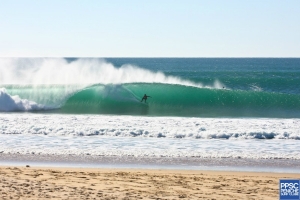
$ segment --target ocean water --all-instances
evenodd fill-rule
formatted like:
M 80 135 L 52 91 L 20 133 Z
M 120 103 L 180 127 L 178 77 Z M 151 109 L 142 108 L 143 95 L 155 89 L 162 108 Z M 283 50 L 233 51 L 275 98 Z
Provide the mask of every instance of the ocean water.
M 265 167 L 282 168 L 295 170 L 299 168 L 300 160 L 299 150 L 300 146 L 300 59 L 294 58 L 104 58 L 1 58 L 0 63 L 0 161 L 29 159 L 35 161 L 45 160 L 47 157 L 61 161 L 69 160 L 70 156 L 76 161 L 100 164 L 107 163 L 133 163 L 137 164 L 150 163 L 157 165 L 192 167 L 209 166 L 256 167 L 261 170 Z M 140 101 L 144 94 L 150 95 L 146 103 Z

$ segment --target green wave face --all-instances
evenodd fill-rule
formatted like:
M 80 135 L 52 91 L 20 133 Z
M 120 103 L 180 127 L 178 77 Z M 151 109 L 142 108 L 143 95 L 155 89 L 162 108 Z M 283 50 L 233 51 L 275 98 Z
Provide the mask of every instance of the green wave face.
M 141 103 L 137 96 L 136 96 L 121 85 L 99 85 L 84 89 L 78 92 L 71 96 L 61 108 L 58 112 L 71 113 L 80 113 L 103 114 L 147 114 L 148 106 L 147 104 Z
M 255 91 L 225 90 L 204 88 L 200 88 L 177 85 L 162 84 L 130 83 L 132 84 L 112 85 L 96 85 L 86 88 L 75 93 L 71 96 L 67 98 L 63 105 L 55 112 L 70 113 L 116 114 L 146 115 L 155 116 L 170 116 L 221 117 L 219 116 L 228 117 L 300 117 L 300 95 L 274 93 Z M 146 103 L 140 101 L 145 93 L 150 96 Z
M 122 114 L 156 116 L 221 117 L 300 117 L 299 59 L 187 59 L 177 58 L 147 59 L 141 58 L 125 59 L 121 58 L 111 59 L 111 64 L 102 59 L 74 58 L 76 59 L 52 58 L 21 59 L 16 58 L 0 59 L 0 112 L 46 112 L 67 113 Z M 144 93 L 151 96 L 146 103 L 140 101 Z M 224 87 L 228 89 L 220 89 Z

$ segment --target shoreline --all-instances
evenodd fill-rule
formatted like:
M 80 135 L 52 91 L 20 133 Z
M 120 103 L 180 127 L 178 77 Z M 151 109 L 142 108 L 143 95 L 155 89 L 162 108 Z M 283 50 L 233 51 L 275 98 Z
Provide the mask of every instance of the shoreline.
M 103 156 L 81 155 L 63 155 L 19 154 L 8 154 L 0 153 L 0 166 L 24 166 L 28 165 L 38 167 L 55 167 L 78 168 L 107 168 L 130 169 L 151 169 L 174 170 L 202 170 L 248 172 L 261 172 L 284 173 L 300 173 L 300 160 L 284 159 L 253 159 L 231 158 L 208 158 L 186 157 L 145 157 L 123 156 Z
M 74 199 L 177 199 L 181 198 L 188 199 L 198 199 L 200 198 L 209 199 L 278 199 L 279 193 L 279 180 L 285 178 L 296 179 L 300 179 L 300 173 L 277 173 L 255 172 L 215 171 L 202 170 L 138 169 L 132 169 L 116 168 L 112 169 L 104 168 L 75 168 L 53 167 L 28 167 L 4 166 L 0 165 L 0 192 L 3 198 L 14 198 L 65 199 L 71 198 Z

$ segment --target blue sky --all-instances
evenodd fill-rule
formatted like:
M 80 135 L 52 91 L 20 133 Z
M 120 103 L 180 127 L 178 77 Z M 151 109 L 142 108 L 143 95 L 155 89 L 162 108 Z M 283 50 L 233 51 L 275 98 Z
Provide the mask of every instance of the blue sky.
M 138 57 L 300 57 L 300 0 L 285 1 L 281 0 L 254 0 L 250 1 L 234 0 L 209 0 L 205 1 L 197 0 L 155 0 L 147 1 L 129 0 L 125 1 L 119 0 L 102 1 L 98 0 L 48 0 L 37 1 L 29 0 L 0 0 L 0 57 L 7 57 Z

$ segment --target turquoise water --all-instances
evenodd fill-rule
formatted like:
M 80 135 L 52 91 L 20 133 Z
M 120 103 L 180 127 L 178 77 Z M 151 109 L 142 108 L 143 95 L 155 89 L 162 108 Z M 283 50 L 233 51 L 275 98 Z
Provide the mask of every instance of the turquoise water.
M 115 66 L 119 67 L 125 64 L 131 64 L 155 71 L 161 71 L 168 75 L 176 76 L 191 80 L 195 82 L 200 82 L 206 84 L 211 84 L 216 80 L 220 81 L 229 88 L 236 90 L 262 90 L 268 92 L 295 94 L 300 95 L 300 58 L 108 58 L 107 61 L 112 62 Z
M 34 59 L 20 59 L 9 64 L 13 67 L 8 74 L 12 75 L 12 82 L 2 77 L 0 88 L 4 88 L 0 99 L 8 105 L 6 108 L 2 103 L 2 111 L 19 111 L 94 114 L 123 114 L 149 116 L 175 116 L 198 117 L 259 117 L 300 118 L 300 59 L 284 58 L 116 58 L 98 59 L 62 58 L 60 59 L 44 59 L 38 62 Z M 140 103 L 141 98 L 145 94 L 150 95 L 146 103 Z M 27 105 L 25 101 L 31 101 L 31 106 Z M 14 98 L 17 94 L 19 103 Z M 3 75 L 7 69 L 2 68 Z M 10 105 L 7 99 L 12 98 Z M 36 78 L 40 82 L 33 82 Z M 78 75 L 72 76 L 72 72 Z
M 300 107 L 300 59 L 276 58 L 114 58 L 1 58 L 0 66 L 0 162 L 30 160 L 38 162 L 50 161 L 67 162 L 75 160 L 86 165 L 121 164 L 129 163 L 131 167 L 152 164 L 159 166 L 168 165 L 190 167 L 219 167 L 259 170 L 279 169 L 286 172 L 290 170 L 299 171 Z M 144 94 L 150 95 L 146 103 L 141 101 Z

